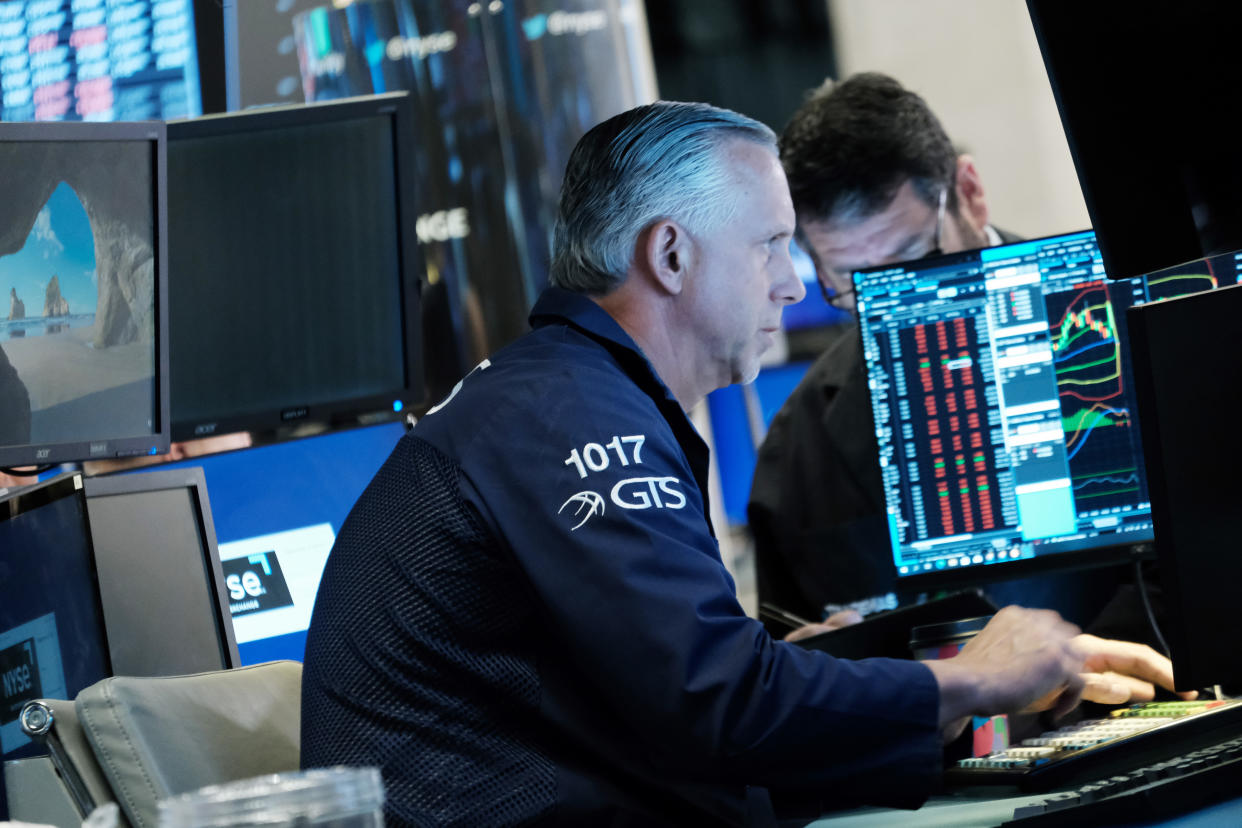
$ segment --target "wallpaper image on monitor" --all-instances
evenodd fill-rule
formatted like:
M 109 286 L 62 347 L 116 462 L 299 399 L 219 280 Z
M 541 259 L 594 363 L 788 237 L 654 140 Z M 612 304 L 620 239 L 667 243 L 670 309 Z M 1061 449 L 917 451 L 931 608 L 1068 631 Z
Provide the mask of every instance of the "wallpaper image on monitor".
M 152 148 L 147 142 L 15 142 L 0 143 L 0 169 L 5 170 L 4 198 L 0 199 L 0 446 L 57 444 L 79 441 L 85 432 L 104 440 L 153 434 L 155 414 L 155 265 L 153 245 Z M 117 186 L 117 170 L 124 170 L 125 186 Z

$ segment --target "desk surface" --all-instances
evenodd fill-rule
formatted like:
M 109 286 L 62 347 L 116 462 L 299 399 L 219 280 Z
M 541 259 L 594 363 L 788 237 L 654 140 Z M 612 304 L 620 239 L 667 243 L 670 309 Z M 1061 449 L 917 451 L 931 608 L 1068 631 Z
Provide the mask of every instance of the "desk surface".
M 1015 808 L 1037 802 L 1052 794 L 1011 794 L 998 796 L 996 789 L 974 788 L 952 794 L 933 797 L 918 811 L 903 811 L 881 808 L 858 809 L 823 818 L 812 823 L 808 828 L 890 828 L 898 818 L 903 828 L 990 828 L 1011 819 Z M 1157 824 L 1171 828 L 1217 828 L 1222 825 L 1242 825 L 1242 796 L 1169 820 L 1157 823 L 1135 823 L 1145 825 Z

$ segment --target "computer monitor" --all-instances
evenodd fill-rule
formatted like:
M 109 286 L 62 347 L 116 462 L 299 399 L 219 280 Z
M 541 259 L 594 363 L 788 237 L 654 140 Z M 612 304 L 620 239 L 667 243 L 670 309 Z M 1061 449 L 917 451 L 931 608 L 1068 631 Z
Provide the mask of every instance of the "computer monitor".
M 0 203 L 0 467 L 106 458 L 166 451 L 169 441 L 167 363 L 165 130 L 160 123 L 0 123 L 0 165 L 4 178 Z
M 84 486 L 113 670 L 116 675 L 139 676 L 177 675 L 232 668 L 241 665 L 230 617 L 230 599 L 219 555 L 205 479 L 200 468 L 188 468 L 88 479 Z
M 191 459 L 163 467 L 174 469 L 201 467 L 211 492 L 211 504 L 235 634 L 242 663 L 247 665 L 277 659 L 302 660 L 310 617 L 321 574 L 334 540 L 353 504 L 405 432 L 403 423 L 390 422 Z
M 3 80 L 0 113 L 1 121 L 63 120 L 130 121 L 184 117 L 224 109 L 223 32 L 219 0 L 136 0 L 124 3 L 96 0 L 8 0 L 0 3 L 0 76 Z
M 1227 111 L 1228 91 L 1242 87 L 1242 63 L 1236 48 L 1237 32 L 1242 29 L 1242 5 L 1214 0 L 1187 0 L 1173 4 L 1156 0 L 1097 0 L 1075 3 L 1062 0 L 1026 0 L 1106 269 L 1113 278 L 1128 278 L 1242 248 L 1242 162 L 1232 130 L 1215 126 Z
M 273 434 L 307 423 L 353 423 L 361 416 L 393 418 L 423 397 L 418 295 L 423 268 L 414 233 L 411 109 L 405 93 L 206 117 L 168 124 L 172 427 L 173 439 L 182 440 L 242 430 Z
M 24 702 L 39 697 L 72 699 L 79 691 L 110 674 L 109 654 L 81 475 L 71 474 L 0 495 L 0 761 L 38 755 L 42 749 L 22 733 L 18 718 Z M 0 798 L 4 793 L 3 766 L 0 762 Z
M 1218 684 L 1237 686 L 1242 680 L 1242 665 L 1233 646 L 1242 630 L 1238 607 L 1242 591 L 1242 556 L 1237 555 L 1239 502 L 1242 498 L 1238 472 L 1242 464 L 1242 432 L 1231 419 L 1242 409 L 1242 361 L 1236 351 L 1236 328 L 1242 316 L 1242 284 L 1211 292 L 1132 308 L 1128 313 L 1138 403 L 1151 496 L 1160 581 L 1164 595 L 1163 633 L 1171 652 L 1177 688 L 1192 689 Z
M 1150 501 L 1136 414 L 1125 310 L 1149 301 L 1237 281 L 1237 264 L 1230 256 L 1161 274 L 1116 282 L 1107 277 L 1093 233 L 1088 231 L 964 252 L 856 272 L 854 276 L 863 349 L 872 400 L 893 557 L 900 584 L 907 588 L 979 584 L 1049 569 L 1107 565 L 1153 556 Z

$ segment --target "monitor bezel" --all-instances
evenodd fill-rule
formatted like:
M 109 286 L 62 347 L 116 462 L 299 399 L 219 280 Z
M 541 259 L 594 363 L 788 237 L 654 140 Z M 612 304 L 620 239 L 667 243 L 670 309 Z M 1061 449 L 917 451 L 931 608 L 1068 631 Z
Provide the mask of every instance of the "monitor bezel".
M 201 467 L 194 466 L 185 468 L 145 471 L 107 476 L 85 478 L 84 485 L 87 509 L 92 498 L 170 490 L 189 490 L 211 579 L 209 585 L 213 606 L 216 610 L 216 622 L 224 663 L 220 669 L 230 669 L 241 665 L 218 546 L 204 472 Z
M 902 592 L 916 592 L 975 587 L 1054 572 L 1065 572 L 1114 567 L 1155 559 L 1156 549 L 1152 535 L 1154 531 L 1134 541 L 1122 543 L 1106 543 L 1085 549 L 1070 549 L 1023 558 L 996 561 L 962 567 L 928 570 L 901 575 L 894 558 L 891 535 L 886 558 L 892 566 L 895 586 Z M 851 275 L 856 300 L 862 296 L 862 284 L 869 275 L 898 269 L 941 267 L 975 261 L 982 263 L 982 252 L 1002 247 L 1044 243 L 1054 239 L 1092 234 L 1092 230 L 1086 229 L 1031 238 L 1005 244 L 980 247 L 855 270 Z M 862 321 L 858 314 L 856 335 L 860 344 L 860 354 L 864 352 L 865 342 Z M 882 499 L 883 517 L 888 525 L 888 504 L 886 495 Z M 875 423 L 874 399 L 868 393 L 868 402 L 871 406 L 871 423 Z
M 167 453 L 170 441 L 168 293 L 167 206 L 166 128 L 163 122 L 99 122 L 76 121 L 72 122 L 0 122 L 0 142 L 90 143 L 147 141 L 153 145 L 152 170 L 152 240 L 155 259 L 154 290 L 155 334 L 155 371 L 153 379 L 155 407 L 153 434 L 140 436 L 79 440 L 56 443 L 0 446 L 0 467 L 12 468 Z
M 423 402 L 423 349 L 420 320 L 421 292 L 424 268 L 414 223 L 417 213 L 415 175 L 413 106 L 409 92 L 396 92 L 315 103 L 262 108 L 167 122 L 170 145 L 179 141 L 227 136 L 381 116 L 389 116 L 393 139 L 401 303 L 403 311 L 404 375 L 402 386 L 382 393 L 343 398 L 332 402 L 308 405 L 296 400 L 276 408 L 264 407 L 207 421 L 178 418 L 174 409 L 171 421 L 172 440 L 183 441 L 243 431 L 255 433 L 257 442 L 279 441 L 319 426 L 335 428 L 370 424 L 401 419 L 405 411 Z M 393 410 L 394 399 L 403 402 L 402 410 Z M 295 417 L 287 416 L 291 410 L 304 412 Z

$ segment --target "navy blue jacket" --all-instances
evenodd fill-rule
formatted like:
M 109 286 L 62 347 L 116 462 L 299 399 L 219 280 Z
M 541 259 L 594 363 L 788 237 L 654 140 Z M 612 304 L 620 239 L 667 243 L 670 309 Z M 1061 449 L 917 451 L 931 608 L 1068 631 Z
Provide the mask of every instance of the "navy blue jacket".
M 304 767 L 371 763 L 383 768 L 391 824 L 504 824 L 632 825 L 765 824 L 785 801 L 818 809 L 866 803 L 917 806 L 933 788 L 941 770 L 937 687 L 923 664 L 879 659 L 850 663 L 775 640 L 741 610 L 707 518 L 708 448 L 635 344 L 607 313 L 586 297 L 550 288 L 531 314 L 536 329 L 478 367 L 398 445 L 345 521 L 325 568 L 309 631 L 303 678 L 302 753 Z

